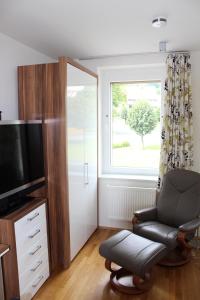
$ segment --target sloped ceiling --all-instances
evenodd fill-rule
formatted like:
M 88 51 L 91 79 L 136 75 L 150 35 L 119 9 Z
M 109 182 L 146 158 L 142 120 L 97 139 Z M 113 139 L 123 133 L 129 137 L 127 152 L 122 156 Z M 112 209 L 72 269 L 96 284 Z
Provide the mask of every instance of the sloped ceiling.
M 73 58 L 86 58 L 138 53 L 157 52 L 159 40 L 168 40 L 168 50 L 200 50 L 200 0 L 194 0 L 103 0 L 0 0 L 0 31 L 5 34 L 45 54 L 54 58 L 63 55 L 69 56 Z M 159 29 L 152 28 L 151 23 L 153 18 L 160 15 L 168 18 L 168 23 L 166 27 Z

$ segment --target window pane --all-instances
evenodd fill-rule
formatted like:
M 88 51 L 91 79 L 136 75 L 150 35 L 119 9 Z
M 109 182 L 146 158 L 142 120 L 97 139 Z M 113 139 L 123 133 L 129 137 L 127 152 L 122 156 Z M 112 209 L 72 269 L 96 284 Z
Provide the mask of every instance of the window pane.
M 142 82 L 120 83 L 111 83 L 112 109 L 112 126 L 111 130 L 112 134 L 111 161 L 111 165 L 114 167 L 123 167 L 139 169 L 157 169 L 159 164 L 160 146 L 160 118 L 161 96 L 161 83 L 157 81 L 155 82 Z

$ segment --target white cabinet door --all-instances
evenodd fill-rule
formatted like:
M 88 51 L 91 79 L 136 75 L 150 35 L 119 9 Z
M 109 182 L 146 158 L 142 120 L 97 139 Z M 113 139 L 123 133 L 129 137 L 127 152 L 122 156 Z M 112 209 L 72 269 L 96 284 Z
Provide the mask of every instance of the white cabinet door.
M 76 84 L 78 70 L 70 65 L 68 63 L 67 68 L 67 129 L 68 135 L 67 139 L 68 155 L 68 171 L 69 193 L 69 206 L 70 228 L 70 242 L 71 258 L 72 260 L 83 245 L 84 245 L 86 237 L 84 206 L 85 200 L 85 195 L 84 191 L 85 189 L 83 171 L 84 173 L 84 115 L 85 115 L 83 102 L 80 95 L 82 88 Z
M 67 139 L 68 157 L 69 199 L 70 233 L 70 239 L 71 261 L 85 243 L 97 226 L 97 196 L 96 192 L 97 186 L 97 137 L 96 133 L 97 127 L 96 104 L 97 106 L 96 89 L 96 79 L 84 72 L 68 64 L 67 67 L 67 95 L 66 99 L 67 111 L 67 129 L 68 135 Z
M 86 230 L 88 239 L 97 227 L 97 79 L 89 75 L 88 74 L 88 79 L 86 87 L 86 91 L 87 97 L 86 96 L 85 115 L 85 160 L 87 163 L 88 170 L 87 171 L 88 180 L 87 197 L 87 213 L 86 211 L 87 217 L 86 216 L 87 224 Z

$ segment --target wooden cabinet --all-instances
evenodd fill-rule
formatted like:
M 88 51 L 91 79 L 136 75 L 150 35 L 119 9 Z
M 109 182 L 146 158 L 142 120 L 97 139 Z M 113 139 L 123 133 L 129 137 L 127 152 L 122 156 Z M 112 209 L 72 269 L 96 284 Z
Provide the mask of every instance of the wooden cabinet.
M 42 118 L 44 131 L 45 166 L 46 172 L 49 225 L 51 268 L 52 271 L 68 267 L 71 259 L 95 229 L 97 225 L 97 75 L 68 58 L 62 58 L 56 63 L 18 67 L 19 107 L 20 119 L 35 119 Z M 88 98 L 88 87 L 93 85 L 93 98 Z M 79 246 L 75 245 L 73 237 L 82 240 Z M 72 93 L 81 92 L 82 89 L 83 93 L 74 98 Z M 82 224 L 84 228 L 84 234 L 81 234 Z M 79 143 L 83 137 L 84 143 Z M 91 184 L 86 184 L 87 180 Z M 81 107 L 78 106 L 80 101 Z
M 1 260 L 4 254 L 5 255 L 8 251 L 9 253 L 9 247 L 8 245 L 0 244 L 0 298 L 1 300 L 5 300 L 4 293 L 4 283 L 2 269 L 2 265 Z
M 4 258 L 3 256 L 3 268 L 5 292 L 5 296 L 6 300 L 9 300 L 15 297 L 20 297 L 20 300 L 30 300 L 49 276 L 49 262 L 48 247 L 46 213 L 46 199 L 34 199 L 34 200 L 12 213 L 0 219 L 0 241 L 10 246 L 10 250 Z

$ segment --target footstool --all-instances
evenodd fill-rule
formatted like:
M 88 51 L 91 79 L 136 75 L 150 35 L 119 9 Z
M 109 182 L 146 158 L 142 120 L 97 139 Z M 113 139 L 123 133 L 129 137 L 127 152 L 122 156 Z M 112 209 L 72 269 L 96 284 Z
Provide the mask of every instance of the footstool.
M 138 294 L 143 292 L 147 290 L 151 287 L 153 282 L 151 274 L 152 267 L 162 259 L 167 253 L 167 249 L 165 245 L 147 239 L 137 235 L 127 230 L 123 230 L 104 241 L 100 246 L 99 251 L 100 255 L 106 258 L 105 267 L 111 272 L 110 279 L 111 284 L 118 290 L 129 294 Z M 113 262 L 122 267 L 116 270 L 111 267 L 112 262 Z

